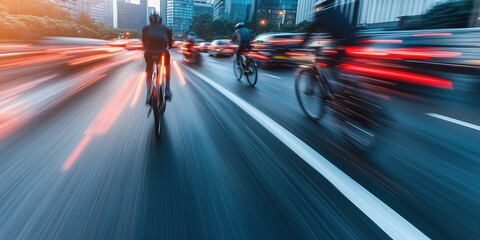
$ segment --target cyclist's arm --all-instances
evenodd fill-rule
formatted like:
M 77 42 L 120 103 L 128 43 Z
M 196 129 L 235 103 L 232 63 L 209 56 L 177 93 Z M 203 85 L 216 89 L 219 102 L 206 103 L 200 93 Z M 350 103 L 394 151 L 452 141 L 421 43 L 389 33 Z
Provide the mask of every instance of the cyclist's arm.
M 173 45 L 172 33 L 170 29 L 167 29 L 167 32 L 168 44 L 167 44 L 170 49 L 171 47 L 172 49 Z
M 146 49 L 147 40 L 146 37 L 147 27 L 144 27 L 142 30 L 142 38 L 143 48 Z
M 324 27 L 325 24 L 329 24 L 327 20 L 327 23 L 324 19 L 324 15 L 319 13 L 317 13 L 316 17 L 315 15 L 315 20 L 312 22 L 307 30 L 306 35 L 304 38 L 304 41 L 302 42 L 302 46 L 305 46 L 308 42 L 314 33 L 320 30 L 325 30 Z
M 235 31 L 232 37 L 231 42 L 236 42 L 238 39 L 238 35 L 237 37 L 238 33 L 238 29 L 237 31 Z

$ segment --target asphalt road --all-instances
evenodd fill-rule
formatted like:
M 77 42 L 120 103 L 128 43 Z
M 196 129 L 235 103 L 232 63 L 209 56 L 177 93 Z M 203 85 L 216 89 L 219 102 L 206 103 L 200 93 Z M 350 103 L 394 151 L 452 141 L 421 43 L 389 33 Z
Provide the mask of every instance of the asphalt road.
M 255 89 L 234 79 L 231 58 L 212 58 L 205 55 L 202 67 L 184 65 L 179 54 L 172 54 L 178 68 L 172 67 L 173 100 L 167 106 L 164 129 L 160 141 L 156 140 L 153 131 L 153 117 L 147 118 L 148 109 L 144 103 L 145 96 L 142 51 L 119 51 L 100 59 L 89 59 L 67 54 L 55 55 L 51 59 L 31 55 L 19 65 L 8 59 L 0 61 L 0 239 L 378 239 L 420 237 L 424 236 L 435 239 L 479 239 L 480 233 L 480 120 L 478 109 L 454 103 L 447 104 L 430 101 L 392 100 L 390 111 L 397 124 L 386 134 L 376 153 L 368 156 L 355 154 L 341 138 L 329 115 L 318 124 L 308 120 L 301 111 L 293 90 L 293 68 L 261 69 Z

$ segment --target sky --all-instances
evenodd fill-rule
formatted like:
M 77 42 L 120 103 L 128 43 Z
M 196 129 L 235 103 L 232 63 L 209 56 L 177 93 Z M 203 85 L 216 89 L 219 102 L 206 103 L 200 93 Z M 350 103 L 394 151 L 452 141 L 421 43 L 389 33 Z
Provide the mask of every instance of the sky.
M 158 8 L 160 0 L 148 0 L 148 6 L 154 7 Z M 131 3 L 140 4 L 140 0 L 131 0 Z

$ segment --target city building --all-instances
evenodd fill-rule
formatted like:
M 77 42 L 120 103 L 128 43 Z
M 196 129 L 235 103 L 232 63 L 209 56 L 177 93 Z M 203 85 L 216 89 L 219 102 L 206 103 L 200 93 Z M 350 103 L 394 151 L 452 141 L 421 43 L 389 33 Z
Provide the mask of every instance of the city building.
M 165 26 L 168 20 L 167 11 L 167 0 L 160 0 L 160 14 L 162 18 L 163 23 Z
M 79 13 L 83 11 L 88 13 L 89 11 L 89 1 L 87 0 L 50 0 L 52 1 L 61 6 L 62 6 L 65 11 L 69 13 L 73 16 L 78 16 Z
M 378 0 L 335 0 L 334 7 L 340 10 L 350 21 L 355 26 L 365 28 L 382 28 L 397 27 L 399 23 L 400 19 L 414 18 L 417 16 L 421 15 L 443 0 L 424 0 L 420 1 L 416 0 L 392 0 L 388 1 Z M 324 1 L 317 1 L 317 5 Z
M 254 7 L 255 9 L 255 0 L 216 0 L 213 5 L 213 19 L 227 19 L 234 22 L 241 21 L 248 21 L 252 20 L 253 12 Z
M 298 24 L 304 21 L 311 21 L 314 13 L 314 7 L 317 0 L 299 0 L 298 3 L 297 9 L 296 18 L 295 24 Z
M 184 35 L 190 28 L 193 16 L 194 8 L 194 0 L 167 0 L 167 17 L 166 26 L 172 30 L 172 34 L 175 39 L 183 39 Z
M 225 15 L 225 1 L 227 0 L 215 0 L 213 4 L 213 19 L 215 20 L 224 19 Z
M 90 0 L 89 4 L 89 8 L 88 12 L 92 20 L 93 20 L 98 23 L 110 28 L 113 28 L 113 0 Z
M 147 25 L 147 20 L 148 18 L 147 13 L 148 9 L 147 0 L 140 0 L 139 4 L 127 2 L 123 0 L 117 0 L 116 3 L 116 15 L 117 23 L 116 28 L 123 29 L 131 29 L 140 32 L 145 25 Z
M 203 14 L 207 13 L 213 16 L 213 7 L 212 0 L 194 0 L 194 16 Z
M 277 26 L 279 27 L 284 24 L 288 25 L 292 25 L 296 24 L 297 9 L 298 1 L 296 0 L 258 0 L 255 7 L 255 11 L 256 21 L 261 25 L 266 25 Z

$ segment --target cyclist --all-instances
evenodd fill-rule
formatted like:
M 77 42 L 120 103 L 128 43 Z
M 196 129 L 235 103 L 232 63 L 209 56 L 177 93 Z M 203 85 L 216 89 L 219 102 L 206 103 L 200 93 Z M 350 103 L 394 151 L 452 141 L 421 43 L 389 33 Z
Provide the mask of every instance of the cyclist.
M 195 44 L 196 40 L 196 36 L 195 32 L 189 32 L 185 38 L 185 42 L 184 47 L 186 53 L 192 53 L 192 49 Z M 187 56 L 186 54 L 185 56 Z
M 251 50 L 251 46 L 250 43 L 251 39 L 250 36 L 249 31 L 245 26 L 244 22 L 240 22 L 235 25 L 235 32 L 231 40 L 233 42 L 237 42 L 240 44 L 239 45 L 236 52 L 236 58 L 238 63 L 240 63 L 240 57 L 241 53 L 247 50 Z
M 334 4 L 335 0 L 327 0 L 325 1 L 318 1 L 315 8 L 315 13 L 314 20 L 308 29 L 305 37 L 301 45 L 305 46 L 314 32 L 319 31 L 327 33 L 336 41 L 338 53 L 333 61 L 329 63 L 329 66 L 336 79 L 335 65 L 340 63 L 345 55 L 345 48 L 357 45 L 356 33 L 353 27 L 341 12 L 335 9 Z M 324 98 L 331 99 L 331 96 L 325 95 Z
M 171 31 L 162 25 L 162 20 L 161 16 L 156 13 L 149 16 L 150 24 L 144 27 L 142 31 L 142 40 L 145 52 L 144 55 L 146 63 L 147 83 L 147 104 L 149 104 L 150 91 L 151 87 L 151 78 L 153 62 L 152 57 L 159 56 L 163 53 L 165 53 L 166 85 L 166 99 L 169 100 L 172 98 L 172 93 L 170 87 L 170 55 L 168 49 L 172 47 L 172 36 Z
M 302 45 L 304 46 L 308 41 L 313 33 L 319 30 L 326 33 L 330 34 L 332 38 L 336 40 L 342 48 L 350 46 L 354 46 L 357 44 L 355 31 L 353 27 L 341 12 L 334 8 L 334 0 L 327 0 L 318 3 L 315 9 L 316 10 L 314 20 L 310 26 L 305 37 Z
M 187 44 L 186 48 L 190 50 L 194 45 L 196 41 L 196 36 L 195 32 L 189 32 L 186 37 L 185 40 L 186 44 Z

